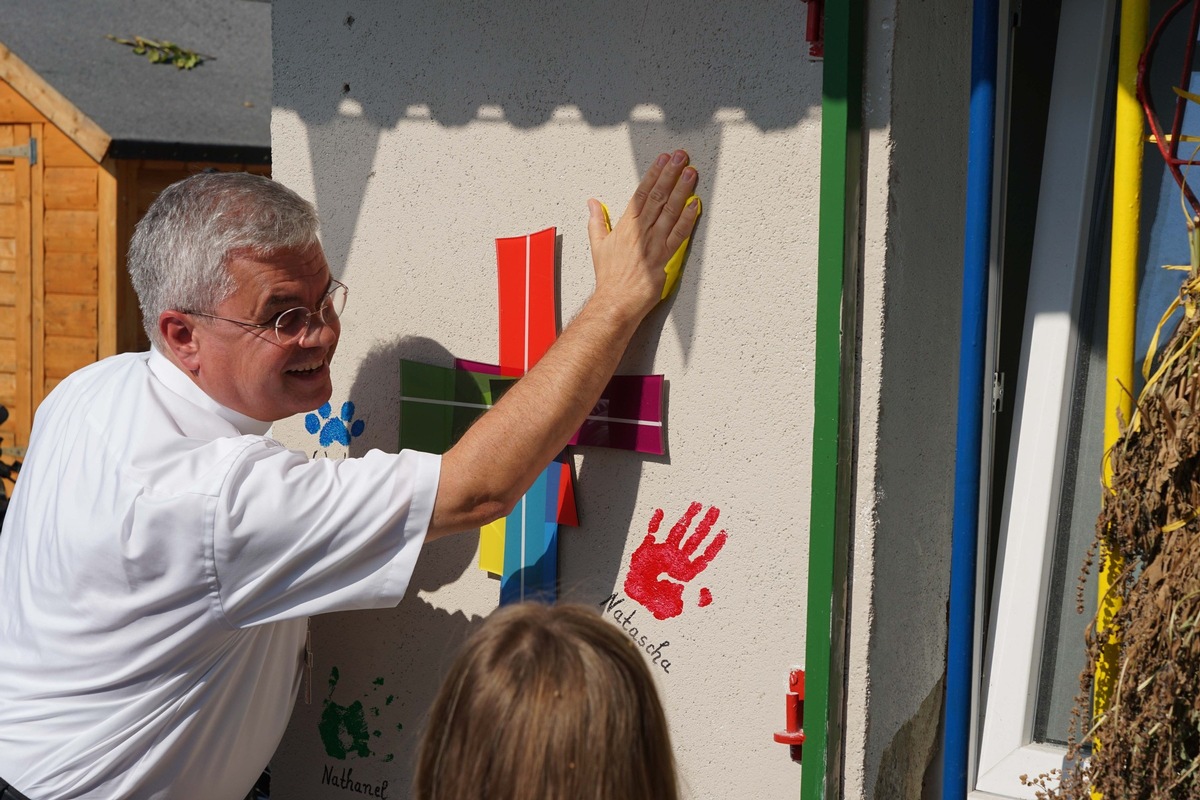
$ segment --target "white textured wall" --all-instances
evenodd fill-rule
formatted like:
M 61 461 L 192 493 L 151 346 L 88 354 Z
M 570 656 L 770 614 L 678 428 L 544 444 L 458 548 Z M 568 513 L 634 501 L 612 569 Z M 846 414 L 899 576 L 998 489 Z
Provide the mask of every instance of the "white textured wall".
M 868 0 L 864 17 L 864 209 L 854 532 L 845 746 L 845 798 L 908 800 L 939 796 L 941 777 L 936 753 L 940 747 L 954 469 L 969 84 L 971 7 L 956 0 Z
M 453 356 L 492 361 L 497 355 L 494 238 L 557 226 L 561 235 L 561 311 L 566 320 L 582 305 L 591 284 L 585 200 L 596 195 L 618 212 L 653 155 L 678 145 L 688 149 L 700 171 L 705 210 L 679 293 L 653 314 L 633 344 L 621 371 L 666 374 L 669 454 L 660 458 L 596 449 L 576 448 L 581 526 L 559 534 L 564 598 L 594 604 L 621 590 L 629 560 L 655 508 L 664 508 L 668 526 L 693 500 L 719 507 L 729 544 L 684 595 L 689 607 L 676 619 L 658 621 L 639 608 L 636 623 L 653 641 L 669 640 L 670 675 L 658 672 L 687 795 L 699 799 L 798 797 L 799 769 L 770 735 L 781 727 L 788 668 L 803 660 L 818 187 L 820 65 L 806 60 L 802 3 L 786 1 L 748 4 L 406 3 L 274 1 L 274 176 L 318 203 L 330 265 L 352 288 L 335 373 L 334 405 L 351 398 L 367 427 L 349 450 L 396 449 L 399 357 L 449 365 Z M 311 707 L 300 704 L 273 766 L 274 796 L 284 799 L 346 796 L 321 781 L 327 767 L 404 798 L 425 710 L 451 652 L 496 604 L 499 585 L 476 568 L 474 535 L 432 544 L 423 555 L 412 590 L 398 609 L 318 618 L 313 624 L 317 666 Z M 377 735 L 370 740 L 371 757 L 332 758 L 317 735 L 322 712 L 360 700 Z M 306 450 L 321 450 L 297 419 L 275 428 L 283 441 Z M 712 590 L 713 604 L 697 606 L 700 585 Z

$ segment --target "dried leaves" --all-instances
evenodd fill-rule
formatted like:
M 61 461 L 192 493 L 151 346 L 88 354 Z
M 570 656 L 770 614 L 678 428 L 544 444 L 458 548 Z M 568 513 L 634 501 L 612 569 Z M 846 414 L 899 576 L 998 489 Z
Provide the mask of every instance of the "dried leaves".
M 1157 361 L 1157 371 L 1138 398 L 1133 417 L 1109 453 L 1112 469 L 1111 491 L 1105 492 L 1095 534 L 1101 553 L 1121 567 L 1113 572 L 1111 593 L 1122 602 L 1110 623 L 1120 642 L 1119 654 L 1112 651 L 1107 632 L 1097 635 L 1094 621 L 1086 633 L 1089 664 L 1083 673 L 1075 710 L 1076 730 L 1069 757 L 1077 761 L 1084 750 L 1080 743 L 1094 744 L 1087 772 L 1066 772 L 1059 787 L 1047 789 L 1044 796 L 1064 800 L 1088 800 L 1094 790 L 1106 798 L 1161 800 L 1200 797 L 1200 518 L 1200 347 L 1200 317 L 1191 298 L 1200 296 L 1200 280 L 1194 270 L 1181 291 L 1181 304 L 1188 311 Z M 1092 718 L 1091 689 L 1107 647 L 1115 669 L 1106 677 L 1110 698 L 1107 709 L 1087 730 L 1081 722 Z

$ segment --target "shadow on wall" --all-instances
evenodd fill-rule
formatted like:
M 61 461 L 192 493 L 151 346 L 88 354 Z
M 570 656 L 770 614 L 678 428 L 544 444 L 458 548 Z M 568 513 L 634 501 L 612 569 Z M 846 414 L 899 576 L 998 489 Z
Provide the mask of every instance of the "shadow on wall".
M 345 269 L 382 135 L 406 119 L 426 120 L 450 130 L 478 120 L 484 107 L 511 126 L 528 130 L 551 122 L 555 114 L 570 107 L 591 127 L 627 126 L 636 168 L 643 172 L 657 153 L 678 146 L 687 148 L 702 176 L 701 195 L 713 197 L 726 119 L 765 133 L 791 128 L 820 106 L 820 69 L 807 61 L 803 3 L 703 4 L 685 10 L 662 3 L 590 9 L 564 2 L 379 4 L 355 0 L 336 5 L 303 0 L 274 0 L 274 104 L 295 113 L 305 127 L 324 248 L 336 274 Z M 405 600 L 395 609 L 318 617 L 312 622 L 316 660 L 312 706 L 297 705 L 287 737 L 289 769 L 275 771 L 288 796 L 312 796 L 348 767 L 362 780 L 388 777 L 391 797 L 405 797 L 425 715 L 453 653 L 483 619 L 441 609 L 423 597 L 475 570 L 477 536 L 464 534 L 434 542 L 421 557 Z M 576 499 L 585 528 L 560 530 L 560 574 L 573 576 L 561 589 L 561 598 L 598 606 L 621 584 L 625 543 L 644 534 L 648 520 L 633 518 L 645 456 L 594 448 L 582 448 Z M 353 457 L 373 448 L 396 452 L 398 429 L 383 422 L 399 419 L 399 361 L 405 358 L 449 367 L 454 355 L 429 338 L 407 337 L 378 343 L 361 362 L 350 392 L 361 419 L 371 420 L 349 447 Z M 619 372 L 649 373 L 667 314 L 687 356 L 696 328 L 695 268 L 703 258 L 704 230 L 700 231 L 681 292 L 653 311 Z M 342 714 L 334 745 L 357 741 L 348 719 L 361 696 L 360 717 L 380 708 L 380 735 L 367 740 L 370 757 L 327 758 L 328 744 L 318 740 L 318 724 Z M 463 164 L 464 181 L 489 165 Z M 331 666 L 355 664 L 337 683 Z M 377 675 L 385 703 L 371 705 Z M 546 181 L 556 180 L 555 163 L 546 163 Z M 605 198 L 619 215 L 624 198 Z
M 483 619 L 439 608 L 422 596 L 454 582 L 476 566 L 478 535 L 468 532 L 433 542 L 423 551 L 404 599 L 395 609 L 319 616 L 312 623 L 315 656 L 313 705 L 297 704 L 287 739 L 322 759 L 321 768 L 282 769 L 275 776 L 285 786 L 310 792 L 327 767 L 339 776 L 341 769 L 352 769 L 361 780 L 389 780 L 393 796 L 406 796 L 426 715 L 454 653 Z M 630 453 L 584 448 L 586 455 L 576 485 L 585 487 L 592 470 L 603 475 L 604 496 L 592 497 L 593 491 L 577 491 L 581 517 L 588 523 L 586 540 L 580 528 L 560 528 L 560 570 L 587 577 L 562 588 L 562 598 L 595 605 L 606 599 L 617 583 L 636 499 L 642 455 L 633 460 Z M 421 337 L 405 337 L 373 347 L 361 362 L 351 391 L 360 417 L 374 421 L 399 420 L 401 388 L 398 363 L 405 358 L 448 367 L 454 356 L 433 340 Z M 347 455 L 360 456 L 371 450 L 398 451 L 398 425 L 370 424 L 352 441 Z M 586 563 L 587 569 L 570 567 L 571 563 Z M 497 599 L 500 582 L 492 581 Z
M 891 114 L 893 151 L 889 213 L 891 231 L 880 308 L 864 308 L 863 313 L 885 322 L 879 384 L 876 475 L 874 486 L 859 486 L 858 493 L 875 492 L 876 534 L 873 546 L 874 594 L 869 657 L 870 685 L 887 688 L 871 693 L 867 720 L 865 796 L 893 800 L 919 800 L 927 761 L 939 744 L 935 732 L 943 695 L 946 643 L 946 613 L 954 489 L 956 388 L 960 332 L 965 176 L 969 86 L 970 14 L 952 0 L 907 5 L 893 60 L 895 104 Z
M 392 128 L 412 105 L 426 105 L 434 121 L 451 128 L 475 121 L 480 106 L 499 106 L 509 124 L 526 129 L 544 125 L 561 106 L 577 106 L 587 123 L 597 127 L 624 124 L 638 104 L 653 104 L 663 109 L 666 124 L 677 131 L 703 127 L 719 108 L 739 108 L 762 131 L 791 127 L 806 114 L 804 97 L 787 97 L 786 90 L 798 82 L 808 60 L 804 34 L 805 9 L 794 4 L 761 5 L 757 10 L 725 4 L 693 6 L 684 17 L 677 8 L 647 2 L 639 9 L 584 12 L 578 4 L 519 1 L 499 5 L 473 0 L 432 4 L 379 5 L 358 0 L 332 6 L 285 0 L 274 4 L 276 30 L 287 29 L 326 61 L 330 79 L 328 101 L 295 108 L 314 125 L 334 118 L 343 94 L 352 94 L 355 79 L 390 87 L 384 98 L 364 102 L 362 116 L 377 128 Z
M 475 566 L 478 536 L 469 532 L 432 542 L 421 554 L 404 599 L 396 608 L 323 615 L 312 620 L 315 659 L 312 705 L 297 704 L 287 736 L 297 753 L 304 754 L 298 763 L 276 771 L 275 779 L 286 796 L 306 796 L 346 774 L 377 787 L 388 781 L 387 796 L 406 797 L 425 717 L 454 654 L 483 618 L 440 609 L 421 596 L 454 582 Z M 362 361 L 351 390 L 361 417 L 374 421 L 349 445 L 348 456 L 361 456 L 371 449 L 398 452 L 398 426 L 381 423 L 399 420 L 400 362 L 402 358 L 443 365 L 452 363 L 452 355 L 429 338 L 407 337 L 374 346 Z
M 560 574 L 583 574 L 587 578 L 561 587 L 563 599 L 599 604 L 617 584 L 629 532 L 646 524 L 633 518 L 643 462 L 669 463 L 669 439 L 667 452 L 663 457 L 602 448 L 574 447 L 570 452 L 584 456 L 575 481 L 578 509 L 588 533 L 568 526 L 560 529 Z M 380 421 L 400 419 L 400 360 L 407 359 L 442 366 L 451 366 L 455 356 L 435 341 L 425 337 L 407 336 L 388 344 L 375 345 L 362 360 L 350 393 L 361 418 Z M 415 590 L 432 591 L 457 580 L 467 569 L 475 569 L 477 535 L 468 533 L 432 542 L 419 563 L 412 587 L 398 611 L 402 612 L 415 598 Z M 347 455 L 360 456 L 372 449 L 398 452 L 398 425 L 371 424 L 352 442 Z M 658 327 L 648 325 L 649 350 L 657 346 Z M 400 620 L 396 628 L 408 638 L 413 630 Z M 586 563 L 588 568 L 573 570 L 570 562 Z M 669 404 L 669 381 L 664 388 L 664 404 Z M 591 474 L 601 475 L 603 480 L 588 482 Z M 651 313 L 666 314 L 665 308 Z
M 479 120 L 481 109 L 517 128 L 529 129 L 548 124 L 561 109 L 575 108 L 585 123 L 595 127 L 627 125 L 637 171 L 643 172 L 659 152 L 685 146 L 702 175 L 701 194 L 713 196 L 721 139 L 720 111 L 766 132 L 793 127 L 820 104 L 820 70 L 808 60 L 803 3 L 759 4 L 751 8 L 725 2 L 681 7 L 651 3 L 590 9 L 569 2 L 491 4 L 473 0 L 444 3 L 379 4 L 356 0 L 340 4 L 277 0 L 272 7 L 275 66 L 274 104 L 295 111 L 307 129 L 317 204 L 323 219 L 323 243 L 335 272 L 344 269 L 383 132 L 407 118 L 427 119 L 451 129 Z M 694 318 L 681 307 L 671 318 L 686 352 L 694 336 Z

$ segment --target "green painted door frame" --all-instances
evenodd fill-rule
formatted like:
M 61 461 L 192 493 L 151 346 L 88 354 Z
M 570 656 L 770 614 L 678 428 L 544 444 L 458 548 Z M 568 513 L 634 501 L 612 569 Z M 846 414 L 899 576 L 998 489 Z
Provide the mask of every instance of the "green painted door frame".
M 862 55 L 863 21 L 862 0 L 828 0 L 825 7 L 817 298 L 813 436 L 805 668 L 805 726 L 801 786 L 801 800 L 833 800 L 841 795 L 842 747 L 846 642 L 847 580 L 851 531 L 855 414 L 861 210 L 862 124 Z

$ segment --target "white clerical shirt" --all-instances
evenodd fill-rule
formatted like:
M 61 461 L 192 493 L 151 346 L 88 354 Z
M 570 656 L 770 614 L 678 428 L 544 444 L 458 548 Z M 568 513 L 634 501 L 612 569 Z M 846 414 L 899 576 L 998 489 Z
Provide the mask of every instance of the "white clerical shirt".
M 216 404 L 160 352 L 114 356 L 71 375 L 47 397 L 37 412 L 29 447 L 0 538 L 0 775 L 34 800 L 78 798 L 183 798 L 236 800 L 247 794 L 283 736 L 301 679 L 307 616 L 332 611 L 393 606 L 403 597 L 431 518 L 440 468 L 439 456 L 406 451 L 397 455 L 373 451 L 360 458 L 312 460 L 266 437 L 267 425 Z

